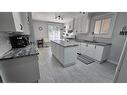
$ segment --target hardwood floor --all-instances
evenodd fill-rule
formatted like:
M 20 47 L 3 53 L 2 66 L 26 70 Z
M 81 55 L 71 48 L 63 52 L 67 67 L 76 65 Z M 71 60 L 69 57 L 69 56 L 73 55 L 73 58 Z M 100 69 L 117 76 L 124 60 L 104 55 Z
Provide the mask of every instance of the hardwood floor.
M 56 60 L 52 54 L 51 49 L 50 47 L 46 48 L 40 48 L 39 51 L 40 52 L 39 57 L 39 61 L 40 75 L 41 77 L 39 81 L 41 83 L 111 83 L 113 80 L 114 75 L 116 67 L 116 65 L 106 62 L 102 64 L 100 64 L 96 62 L 92 63 L 88 65 L 85 64 L 77 60 L 76 64 L 72 66 L 65 68 L 63 68 L 61 64 Z

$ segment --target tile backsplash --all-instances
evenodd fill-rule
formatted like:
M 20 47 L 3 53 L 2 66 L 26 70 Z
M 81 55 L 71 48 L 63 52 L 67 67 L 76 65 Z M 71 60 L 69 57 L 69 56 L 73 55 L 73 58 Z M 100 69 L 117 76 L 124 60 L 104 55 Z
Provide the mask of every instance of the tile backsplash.
M 81 34 L 77 34 L 76 37 L 76 39 L 83 40 L 87 40 L 92 41 L 93 40 L 93 36 L 91 35 Z M 101 42 L 112 43 L 112 38 L 105 38 L 99 37 L 95 37 L 95 40 L 99 42 Z
M 8 38 L 9 35 L 7 33 L 1 32 L 0 35 L 0 57 L 6 52 L 11 49 L 11 45 Z

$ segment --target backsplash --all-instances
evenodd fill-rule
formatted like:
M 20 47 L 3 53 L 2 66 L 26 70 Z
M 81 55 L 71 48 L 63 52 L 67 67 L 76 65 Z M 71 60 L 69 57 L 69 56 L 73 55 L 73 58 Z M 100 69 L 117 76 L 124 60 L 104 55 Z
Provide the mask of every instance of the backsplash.
M 6 33 L 1 32 L 0 35 L 0 57 L 6 52 L 11 49 L 11 45 L 9 43 L 8 34 Z
M 77 34 L 76 37 L 76 39 L 83 40 L 87 40 L 92 41 L 93 40 L 93 36 L 88 34 L 87 35 L 85 34 Z M 99 42 L 101 42 L 112 43 L 112 38 L 105 38 L 99 37 L 95 37 L 95 40 Z

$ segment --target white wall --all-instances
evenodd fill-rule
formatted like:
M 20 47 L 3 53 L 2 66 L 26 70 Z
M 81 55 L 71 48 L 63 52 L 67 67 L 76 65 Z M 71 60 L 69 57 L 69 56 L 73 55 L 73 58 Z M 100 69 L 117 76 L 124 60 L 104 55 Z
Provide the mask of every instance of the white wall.
M 41 21 L 35 21 L 34 19 L 33 24 L 35 36 L 35 40 L 39 40 L 43 38 L 48 38 L 48 25 L 47 24 L 49 23 Z M 40 27 L 44 28 L 43 29 L 43 30 L 40 31 L 39 28 Z
M 118 13 L 116 18 L 116 22 L 114 26 L 114 30 L 112 36 L 112 38 L 101 38 L 97 37 L 96 40 L 100 42 L 105 42 L 112 43 L 112 46 L 110 54 L 110 58 L 109 59 L 117 64 L 119 60 L 123 47 L 125 40 L 125 36 L 120 36 L 119 33 L 121 29 L 124 25 L 127 25 L 127 13 Z M 92 40 L 92 36 L 88 35 L 90 34 L 85 35 L 87 34 L 82 35 L 84 34 L 78 34 L 77 37 L 77 39 L 90 40 Z
M 110 59 L 116 62 L 118 62 L 121 54 L 122 52 L 123 46 L 125 42 L 126 36 L 120 36 L 119 33 L 125 24 L 126 26 L 127 24 L 127 13 L 118 13 L 117 20 L 116 18 L 116 23 L 114 27 L 114 31 L 112 37 L 112 45 Z
M 39 40 L 43 38 L 48 38 L 48 24 L 54 24 L 52 25 L 56 24 L 54 25 L 60 25 L 62 29 L 64 26 L 64 24 L 54 23 L 53 23 L 42 21 L 33 20 L 34 33 L 35 35 L 35 40 Z M 40 27 L 40 26 L 44 29 L 40 31 L 38 28 Z
M 0 32 L 0 57 L 6 52 L 11 49 L 11 44 L 9 44 L 8 34 L 3 32 Z

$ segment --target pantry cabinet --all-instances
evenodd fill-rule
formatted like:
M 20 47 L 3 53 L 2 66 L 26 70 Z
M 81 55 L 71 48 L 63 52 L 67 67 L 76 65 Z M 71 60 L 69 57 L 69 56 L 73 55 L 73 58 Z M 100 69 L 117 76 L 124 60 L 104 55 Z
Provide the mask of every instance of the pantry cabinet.
M 23 32 L 23 25 L 21 20 L 20 13 L 18 12 L 1 12 L 0 15 L 0 31 L 3 32 Z

